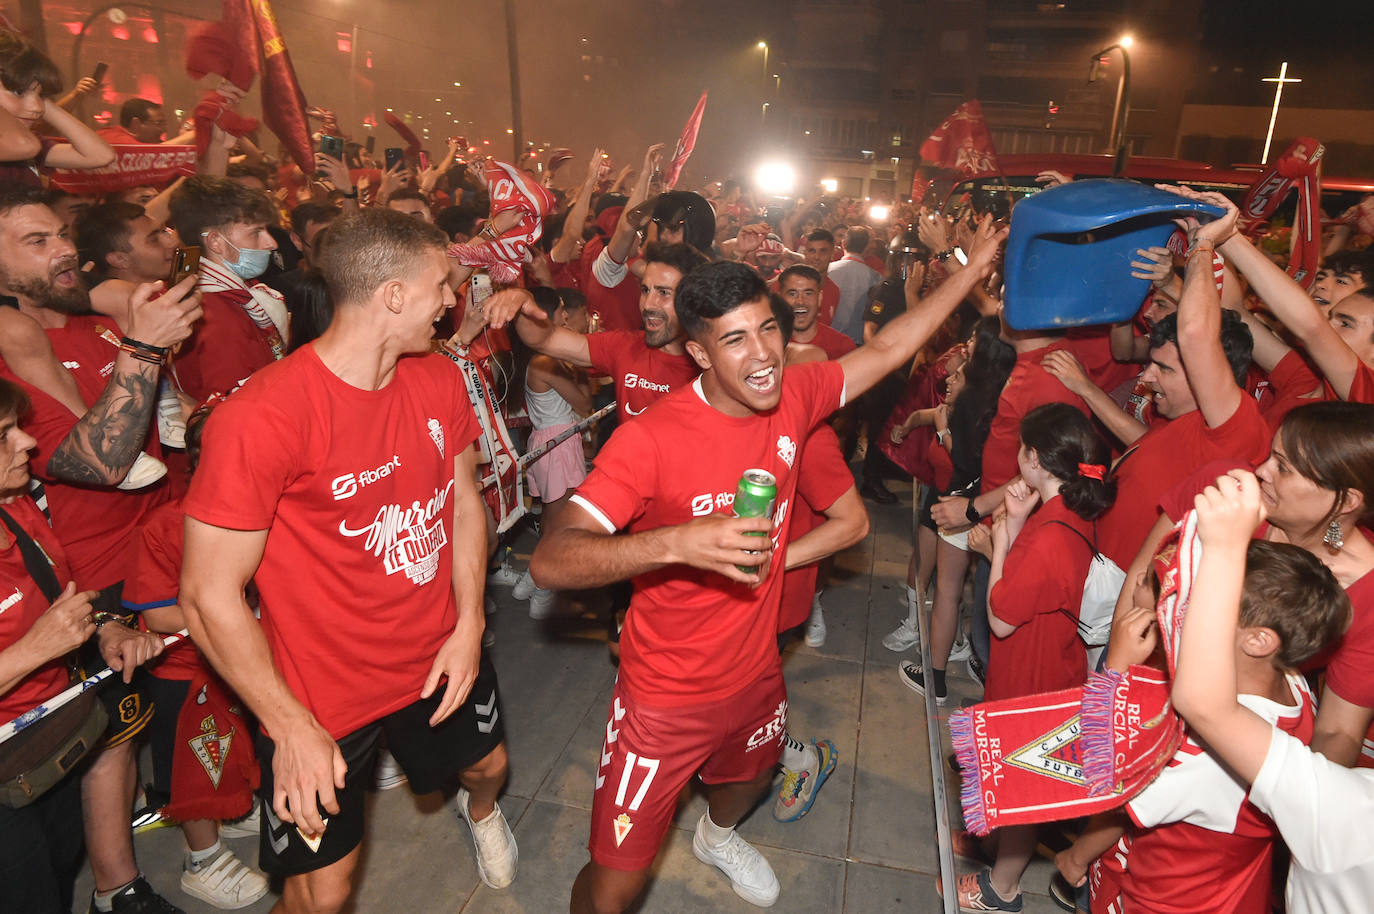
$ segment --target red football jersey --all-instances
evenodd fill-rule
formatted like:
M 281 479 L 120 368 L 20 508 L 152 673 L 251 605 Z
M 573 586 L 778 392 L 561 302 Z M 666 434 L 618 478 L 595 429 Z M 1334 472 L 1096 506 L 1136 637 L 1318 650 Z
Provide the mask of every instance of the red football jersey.
M 1029 517 L 1006 557 L 1002 578 L 990 589 L 988 600 L 991 611 L 1004 622 L 1019 627 L 1007 638 L 992 637 L 985 692 L 987 702 L 1080 686 L 1087 677 L 1086 649 L 1076 630 L 1084 585 L 1092 555 L 1082 536 L 1092 539 L 1092 525 L 1065 507 L 1061 496 L 1042 505 Z
M 818 323 L 816 336 L 809 345 L 815 345 L 824 351 L 828 359 L 835 360 L 857 348 L 856 344 L 845 334 L 835 330 L 826 323 Z
M 1374 571 L 1366 574 L 1348 588 L 1346 592 L 1352 603 L 1353 619 L 1331 658 L 1326 670 L 1326 685 L 1338 696 L 1349 703 L 1366 708 L 1374 707 Z M 1364 739 L 1358 767 L 1374 768 L 1374 725 Z
M 401 358 L 391 383 L 376 392 L 355 388 L 332 374 L 309 344 L 286 359 L 265 368 L 215 410 L 207 426 L 203 454 L 185 503 L 185 514 L 204 523 L 234 530 L 268 530 L 265 554 L 254 578 L 261 595 L 261 621 L 276 663 L 294 693 L 336 739 L 417 700 L 435 655 L 456 625 L 456 600 L 451 586 L 454 456 L 474 442 L 479 430 L 456 365 L 440 355 Z
M 127 559 L 127 574 L 121 598 L 126 609 L 135 613 L 175 605 L 178 600 L 184 541 L 184 509 L 180 499 L 160 506 L 149 514 L 130 543 Z M 151 674 L 163 679 L 186 680 L 193 679 L 201 668 L 199 653 L 192 642 L 184 641 L 170 647 L 148 670 Z
M 621 426 L 596 459 L 595 468 L 572 498 L 610 533 L 623 529 L 633 533 L 679 524 L 714 513 L 729 513 L 743 471 L 757 467 L 775 475 L 778 489 L 773 518 L 773 557 L 765 582 L 754 588 L 682 564 L 639 575 L 621 639 L 620 683 L 641 701 L 660 706 L 700 704 L 727 698 L 779 664 L 776 638 L 786 544 L 782 532 L 795 498 L 799 449 L 818 424 L 844 402 L 844 371 L 834 362 L 817 362 L 786 368 L 780 404 L 774 410 L 745 417 L 729 417 L 707 404 L 700 380 L 667 396 L 635 421 Z
M 854 485 L 853 477 L 843 457 L 838 438 L 829 424 L 822 424 L 811 435 L 802 448 L 798 479 L 798 498 L 793 509 L 787 538 L 790 543 L 813 529 L 825 520 L 824 512 Z M 805 622 L 809 617 L 819 568 L 817 562 L 785 572 L 778 631 L 785 631 Z
M 1116 502 L 1098 523 L 1099 549 L 1120 567 L 1128 568 L 1158 517 L 1161 499 L 1180 482 L 1210 461 L 1233 458 L 1257 467 L 1268 456 L 1272 437 L 1253 398 L 1242 395 L 1235 413 L 1215 430 L 1207 425 L 1199 409 L 1152 428 L 1118 462 L 1115 472 L 1118 484 Z
M 1245 914 L 1270 910 L 1272 849 L 1278 832 L 1272 820 L 1249 801 L 1246 788 L 1195 742 L 1190 734 L 1161 775 L 1127 804 L 1126 810 L 1139 830 L 1131 842 L 1121 886 L 1122 913 L 1189 914 L 1199 910 L 1198 893 L 1205 893 L 1208 914 Z M 1239 695 L 1239 702 L 1281 730 L 1308 744 L 1313 733 L 1314 703 L 1298 675 L 1288 678 L 1294 703 L 1285 706 L 1254 695 Z
M 34 473 L 45 481 L 53 528 L 65 550 L 73 577 L 80 589 L 102 589 L 125 578 L 123 560 L 127 544 L 148 512 L 171 497 L 166 478 L 150 487 L 130 492 L 108 487 L 75 486 L 54 481 L 46 469 L 50 457 L 79 420 L 68 408 L 5 370 L 4 376 L 24 387 L 34 406 L 21 425 L 39 441 L 30 463 Z M 94 404 L 103 393 L 111 375 L 123 332 L 111 318 L 96 316 L 71 316 L 64 327 L 45 330 L 58 360 L 72 373 L 85 404 Z M 155 458 L 163 456 L 153 415 L 142 449 Z
M 268 333 L 257 326 L 241 305 L 252 298 L 246 290 L 205 292 L 202 297 L 203 316 L 196 324 L 193 334 L 182 346 L 173 364 L 174 377 L 181 390 L 202 403 L 212 394 L 231 392 L 253 373 L 274 361 L 274 352 Z
M 687 384 L 699 375 L 700 369 L 688 354 L 674 355 L 646 346 L 642 331 L 619 330 L 593 333 L 586 336 L 593 374 L 612 377 L 615 385 L 619 419 L 623 423 L 643 412 L 649 405 L 671 391 Z
M 1017 459 L 1020 443 L 1020 424 L 1025 415 L 1037 406 L 1052 402 L 1068 403 L 1089 416 L 1090 411 L 1082 399 L 1068 390 L 1059 380 L 1045 370 L 1040 363 L 1050 351 L 1067 346 L 1057 343 L 1051 346 L 1018 354 L 1015 365 L 999 398 L 996 412 L 982 452 L 982 473 L 980 490 L 984 492 L 997 488 L 1019 474 Z
M 0 551 L 0 651 L 11 647 L 25 635 L 49 608 L 50 601 L 29 575 L 18 546 L 7 527 L 0 527 L 0 536 L 6 544 Z M 59 657 L 47 662 L 29 674 L 0 698 L 0 724 L 6 723 L 67 688 L 69 679 L 63 657 Z M 63 550 L 46 519 L 29 498 L 25 496 L 1 507 L 39 546 L 52 566 L 58 582 L 64 587 L 71 577 Z
M 640 280 L 632 271 L 627 270 L 620 282 L 612 288 L 605 287 L 594 277 L 592 267 L 606 244 L 599 238 L 594 238 L 585 245 L 580 264 L 580 288 L 587 297 L 589 311 L 600 317 L 600 325 L 603 330 L 634 331 L 641 329 L 642 321 L 639 310 Z

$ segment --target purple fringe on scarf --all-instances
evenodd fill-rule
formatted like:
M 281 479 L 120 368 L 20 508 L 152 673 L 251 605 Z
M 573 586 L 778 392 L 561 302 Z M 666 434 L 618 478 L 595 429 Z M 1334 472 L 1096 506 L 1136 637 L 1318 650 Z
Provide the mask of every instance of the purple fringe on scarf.
M 1115 694 L 1124 674 L 1111 669 L 1090 673 L 1084 687 L 1080 721 L 1080 737 L 1083 756 L 1083 770 L 1090 797 L 1111 794 L 1116 788 L 1117 780 L 1112 719 Z
M 990 832 L 983 800 L 983 791 L 980 783 L 976 749 L 974 743 L 971 711 L 961 710 L 952 714 L 949 719 L 951 738 L 962 773 L 961 802 L 965 824 L 970 833 L 982 837 Z

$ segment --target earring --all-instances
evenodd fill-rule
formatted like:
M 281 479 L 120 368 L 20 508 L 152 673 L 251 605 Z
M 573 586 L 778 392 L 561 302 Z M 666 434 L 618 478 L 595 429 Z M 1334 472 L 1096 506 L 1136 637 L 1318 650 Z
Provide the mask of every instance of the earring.
M 1344 544 L 1341 527 L 1338 521 L 1333 519 L 1330 524 L 1324 536 L 1323 541 L 1328 547 L 1334 551 L 1338 551 L 1342 549 Z

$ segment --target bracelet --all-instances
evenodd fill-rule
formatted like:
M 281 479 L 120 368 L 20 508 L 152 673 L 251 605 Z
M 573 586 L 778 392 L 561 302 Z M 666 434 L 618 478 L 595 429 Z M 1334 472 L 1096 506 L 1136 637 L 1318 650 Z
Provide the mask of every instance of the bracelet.
M 155 347 L 126 337 L 121 340 L 119 348 L 121 352 L 128 353 L 136 359 L 149 364 L 162 365 L 168 361 L 169 347 Z
M 127 616 L 107 611 L 97 611 L 92 613 L 92 617 L 97 631 L 106 624 L 113 622 L 117 622 L 122 625 L 126 626 L 131 626 L 133 618 L 132 614 Z
M 1194 255 L 1200 251 L 1206 251 L 1209 255 L 1215 252 L 1215 243 L 1208 239 L 1197 239 L 1188 250 L 1185 256 L 1185 262 L 1190 261 Z
M 954 253 L 955 248 L 951 247 L 939 252 L 934 255 L 935 259 L 942 263 L 948 260 Z

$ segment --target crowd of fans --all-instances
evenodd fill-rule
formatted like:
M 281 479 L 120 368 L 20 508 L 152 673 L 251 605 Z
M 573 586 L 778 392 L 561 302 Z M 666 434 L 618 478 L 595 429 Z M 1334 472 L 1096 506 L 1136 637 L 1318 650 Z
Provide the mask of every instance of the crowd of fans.
M 941 215 L 905 203 L 873 225 L 857 200 L 830 197 L 769 206 L 729 179 L 694 192 L 663 186 L 663 146 L 612 176 L 598 148 L 580 165 L 528 158 L 498 173 L 455 140 L 433 165 L 408 150 L 387 166 L 346 136 L 341 157 L 317 151 L 313 174 L 215 126 L 191 176 L 86 194 L 63 189 L 55 174 L 104 169 L 120 145 L 195 143 L 159 103 L 132 97 L 103 131 L 72 114 L 97 82 L 84 78 L 64 97 L 60 71 L 20 35 L 0 33 L 0 489 L 0 724 L 14 721 L 106 665 L 117 674 L 100 691 L 105 730 L 76 767 L 27 799 L 0 802 L 0 898 L 6 911 L 69 911 L 83 848 L 94 878 L 91 911 L 177 911 L 138 871 L 129 824 L 137 806 L 178 821 L 187 845 L 180 890 L 226 910 L 254 903 L 282 876 L 279 911 L 337 911 L 355 885 L 368 787 L 448 790 L 471 831 L 482 881 L 501 889 L 516 879 L 517 845 L 497 803 L 507 766 L 497 675 L 484 649 L 484 587 L 510 585 L 535 619 L 559 612 L 560 590 L 606 589 L 610 644 L 620 666 L 592 797 L 590 859 L 570 889 L 573 912 L 623 911 L 641 894 L 685 784 L 699 774 L 709 798 L 692 846 L 744 899 L 766 907 L 781 891 L 769 863 L 734 827 L 768 791 L 780 822 L 805 817 L 837 762 L 831 740 L 793 735 L 779 655 L 792 637 L 826 641 L 826 559 L 867 535 L 866 502 L 893 504 L 885 479 L 913 478 L 918 498 L 903 616 L 883 646 L 911 652 L 929 611 L 932 666 L 900 662 L 902 682 L 944 704 L 956 660 L 990 701 L 1079 686 L 1093 667 L 1157 662 L 1155 549 L 1194 507 L 1205 551 L 1173 693 L 1190 738 L 1161 776 L 1114 812 L 1093 817 L 1056 863 L 1083 910 L 1258 911 L 1270 908 L 1274 848 L 1287 846 L 1289 911 L 1360 911 L 1374 893 L 1374 858 L 1360 834 L 1374 801 L 1374 668 L 1374 291 L 1369 236 L 1336 232 L 1309 293 L 1237 230 L 1237 207 L 1221 195 L 1178 191 L 1222 208 L 1221 218 L 1186 223 L 1186 254 L 1144 248 L 1131 270 L 1152 285 L 1133 321 L 1066 332 L 1015 329 L 1002 319 L 999 245 L 1008 233 L 990 214 Z M 541 536 L 528 569 L 511 568 L 484 478 L 497 465 L 492 422 L 545 453 L 525 470 Z M 984 842 L 956 833 L 958 855 L 987 864 L 956 880 L 963 911 L 1017 911 L 1038 829 L 1017 825 Z M 1099 556 L 1121 573 L 1110 623 L 1085 636 L 1085 589 Z M 744 469 L 772 474 L 776 508 L 763 518 L 730 511 Z M 233 834 L 261 835 L 256 868 L 221 843 Z M 135 751 L 146 740 L 154 763 L 145 796 Z M 232 112 L 243 93 L 224 83 L 217 110 Z M 581 420 L 613 401 L 617 411 L 590 430 Z M 325 141 L 339 128 L 320 111 Z

